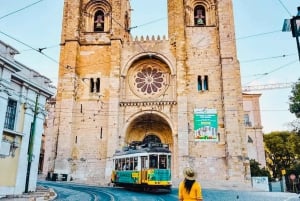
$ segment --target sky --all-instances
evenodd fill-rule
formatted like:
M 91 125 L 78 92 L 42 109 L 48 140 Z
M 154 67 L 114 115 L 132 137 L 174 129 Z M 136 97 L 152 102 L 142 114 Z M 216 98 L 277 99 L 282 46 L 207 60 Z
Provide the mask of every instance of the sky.
M 297 7 L 300 6 L 299 0 L 233 0 L 234 17 L 236 36 L 237 53 L 240 64 L 242 86 L 263 85 L 282 83 L 292 83 L 297 82 L 300 77 L 300 65 L 297 48 L 296 39 L 292 37 L 291 32 L 282 32 L 283 19 L 289 19 L 297 14 Z M 1 2 L 0 13 L 0 39 L 18 50 L 20 54 L 15 56 L 16 60 L 46 76 L 53 81 L 53 85 L 57 85 L 58 75 L 58 68 L 63 6 L 63 0 L 10 0 Z M 291 129 L 287 124 L 295 119 L 295 115 L 289 112 L 289 96 L 291 96 L 291 88 L 275 89 L 256 91 L 250 91 L 253 93 L 261 93 L 260 105 L 263 129 L 263 133 Z M 133 9 L 131 27 L 134 27 L 131 32 L 133 36 L 148 35 L 167 35 L 167 9 L 166 11 L 167 0 L 131 0 L 131 4 Z M 42 54 L 32 49 L 45 48 Z

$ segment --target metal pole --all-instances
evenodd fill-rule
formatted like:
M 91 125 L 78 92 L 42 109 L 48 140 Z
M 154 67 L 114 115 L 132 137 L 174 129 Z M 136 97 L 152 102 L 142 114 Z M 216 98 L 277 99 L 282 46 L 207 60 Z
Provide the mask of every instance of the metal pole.
M 283 175 L 282 178 L 282 185 L 281 190 L 282 192 L 286 192 L 287 188 L 286 190 L 286 186 L 285 175 Z
M 28 154 L 28 161 L 26 177 L 25 192 L 26 193 L 28 193 L 29 183 L 30 175 L 31 165 L 33 158 L 33 148 L 34 142 L 35 128 L 37 115 L 38 103 L 38 99 L 39 95 L 37 93 L 35 104 L 34 114 L 33 121 L 31 124 L 30 135 L 29 139 Z
M 297 47 L 298 53 L 299 61 L 300 63 L 300 48 L 299 39 L 298 34 L 299 36 L 298 32 L 296 36 Z

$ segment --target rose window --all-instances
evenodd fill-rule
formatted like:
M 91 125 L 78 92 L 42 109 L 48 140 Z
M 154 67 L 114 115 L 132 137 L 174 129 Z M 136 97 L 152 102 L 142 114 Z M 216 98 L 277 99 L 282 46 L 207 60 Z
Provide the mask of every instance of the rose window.
M 138 72 L 135 79 L 136 86 L 141 92 L 149 94 L 155 93 L 157 92 L 162 88 L 164 79 L 163 78 L 163 73 L 159 71 L 155 68 L 147 67 Z
M 157 67 L 153 67 L 149 65 L 145 66 L 141 66 L 134 71 L 133 75 L 132 86 L 133 91 L 135 91 L 137 95 L 145 97 L 149 97 L 154 95 L 158 95 L 162 93 L 165 90 L 166 86 L 166 72 L 163 71 Z

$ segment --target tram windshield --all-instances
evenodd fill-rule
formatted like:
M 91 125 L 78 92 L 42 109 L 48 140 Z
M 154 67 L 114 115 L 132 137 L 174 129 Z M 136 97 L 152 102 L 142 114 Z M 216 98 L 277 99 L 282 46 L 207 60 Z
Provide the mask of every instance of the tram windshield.
M 149 157 L 149 163 L 150 161 L 149 167 L 152 168 L 167 169 L 168 167 L 168 159 L 167 155 L 163 154 L 150 154 Z M 170 161 L 170 158 L 169 159 Z
M 116 170 L 120 170 L 124 171 L 129 170 L 136 170 L 152 168 L 157 169 L 170 169 L 171 167 L 171 155 L 160 153 L 161 154 L 155 153 L 147 155 L 142 156 L 130 157 L 119 158 L 114 160 L 114 169 Z

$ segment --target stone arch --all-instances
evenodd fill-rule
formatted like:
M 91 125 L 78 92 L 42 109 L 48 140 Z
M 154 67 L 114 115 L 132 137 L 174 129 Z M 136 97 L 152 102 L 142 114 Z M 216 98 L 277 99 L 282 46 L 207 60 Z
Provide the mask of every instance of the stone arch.
M 170 62 L 166 57 L 157 53 L 149 52 L 147 53 L 141 53 L 134 56 L 130 59 L 128 61 L 124 67 L 121 72 L 121 95 L 123 100 L 154 100 L 160 97 L 166 100 L 174 100 L 174 93 L 176 86 L 176 80 L 175 71 Z
M 191 0 L 186 6 L 186 24 L 189 26 L 198 26 L 195 22 L 195 15 L 197 14 L 195 10 L 198 8 L 203 8 L 204 10 L 202 14 L 205 15 L 205 23 L 200 26 L 211 26 L 216 24 L 215 21 L 215 3 L 211 0 Z
M 203 5 L 196 5 L 198 6 L 194 7 L 194 25 L 199 26 L 205 26 L 206 24 L 206 10 Z
M 130 117 L 127 121 L 126 126 L 125 124 L 123 132 L 125 135 L 125 143 L 128 144 L 131 142 L 136 141 L 143 141 L 147 136 L 154 135 L 158 137 L 161 141 L 161 143 L 168 144 L 172 147 L 173 147 L 173 127 L 171 122 L 169 118 L 161 112 L 149 110 L 150 111 L 145 111 L 136 113 Z
M 121 75 L 122 76 L 126 76 L 127 73 L 129 69 L 136 61 L 141 60 L 147 58 L 154 58 L 158 60 L 159 60 L 167 65 L 170 69 L 171 75 L 175 75 L 176 74 L 176 70 L 174 66 L 170 60 L 168 58 L 161 54 L 156 52 L 144 52 L 137 54 L 130 58 L 124 66 L 124 68 L 122 68 Z
M 84 20 L 84 30 L 87 32 L 108 32 L 111 28 L 111 22 L 112 18 L 111 17 L 111 13 L 112 9 L 110 3 L 104 0 L 96 0 L 94 1 L 90 1 L 89 4 L 88 2 L 84 8 Z M 95 20 L 97 20 L 97 15 L 100 15 L 98 14 L 103 14 L 103 18 L 101 18 L 101 25 L 103 25 L 103 29 L 95 30 Z

